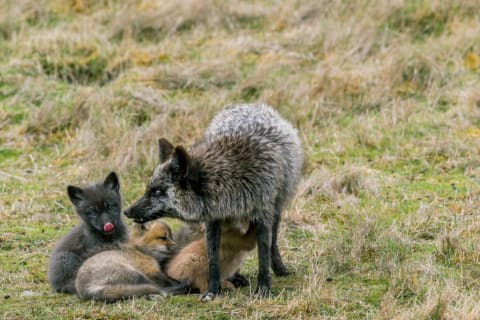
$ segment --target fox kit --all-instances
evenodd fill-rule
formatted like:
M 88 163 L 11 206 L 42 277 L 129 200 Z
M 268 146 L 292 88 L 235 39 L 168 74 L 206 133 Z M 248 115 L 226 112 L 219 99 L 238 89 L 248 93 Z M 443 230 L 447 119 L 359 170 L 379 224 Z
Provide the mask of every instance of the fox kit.
M 230 279 L 234 276 L 242 263 L 247 253 L 254 248 L 256 243 L 255 230 L 252 224 L 247 225 L 248 229 L 245 232 L 245 224 L 240 221 L 224 221 L 221 227 L 221 236 L 219 257 L 220 261 L 220 276 L 222 288 L 232 288 L 236 286 Z M 179 281 L 190 281 L 192 289 L 197 289 L 202 293 L 206 293 L 208 286 L 208 276 L 209 272 L 208 265 L 207 248 L 205 236 L 193 241 L 183 247 L 167 264 L 165 270 L 168 276 Z
M 204 223 L 185 222 L 173 235 L 173 238 L 176 244 L 174 248 L 174 252 L 178 252 L 182 249 L 187 245 L 196 240 L 200 240 L 205 238 L 205 227 Z M 246 277 L 241 274 L 238 269 L 235 273 L 227 278 L 227 281 L 233 284 L 235 288 L 244 287 L 249 286 L 249 282 Z M 238 223 L 237 226 L 241 226 Z M 244 232 L 243 228 L 241 231 Z M 222 233 L 224 230 L 222 228 Z
M 178 250 L 181 249 L 190 243 L 196 240 L 203 238 L 205 234 L 205 228 L 204 224 L 198 223 L 183 223 L 181 227 L 173 234 L 173 238 L 176 244 L 174 249 Z
M 160 152 L 160 163 L 155 170 L 148 184 L 145 194 L 139 199 L 125 212 L 126 216 L 140 222 L 162 217 L 173 217 L 192 222 L 198 221 L 205 222 L 209 270 L 208 293 L 201 298 L 208 301 L 220 292 L 220 276 L 219 255 L 221 221 L 228 219 L 245 219 L 255 224 L 258 253 L 258 285 L 256 291 L 261 296 L 270 295 L 270 278 L 269 271 L 270 265 L 275 274 L 281 276 L 289 274 L 282 261 L 277 244 L 277 236 L 282 211 L 294 193 L 301 177 L 302 153 L 296 130 L 273 109 L 265 105 L 247 105 L 231 106 L 217 114 L 201 139 L 187 150 L 181 146 L 174 146 L 164 138 L 159 140 Z
M 121 200 L 119 190 L 120 186 L 117 175 L 112 171 L 103 182 L 82 188 L 72 186 L 68 186 L 67 190 L 70 200 L 73 204 L 76 212 L 82 220 L 73 229 L 58 242 L 49 260 L 48 273 L 48 279 L 53 291 L 61 293 L 75 293 L 75 279 L 77 271 L 90 252 L 97 250 L 105 245 L 127 241 L 128 232 L 121 218 Z
M 111 302 L 121 299 L 151 295 L 158 295 L 163 296 L 168 293 L 187 293 L 190 283 L 182 284 L 166 276 L 161 269 L 161 264 L 170 257 L 170 249 L 174 244 L 171 231 L 168 225 L 160 221 L 155 221 L 145 224 L 137 224 L 132 227 L 128 244 L 115 249 L 100 252 L 86 260 L 79 269 L 76 280 L 77 295 L 82 299 L 91 299 Z

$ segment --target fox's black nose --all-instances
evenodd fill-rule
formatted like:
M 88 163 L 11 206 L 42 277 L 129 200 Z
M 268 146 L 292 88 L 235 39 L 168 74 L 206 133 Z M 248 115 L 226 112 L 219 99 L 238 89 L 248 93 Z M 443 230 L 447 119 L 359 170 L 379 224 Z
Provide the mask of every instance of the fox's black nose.
M 132 210 L 128 209 L 125 209 L 127 210 L 123 210 L 125 211 L 123 212 L 125 216 L 129 218 L 133 218 L 132 215 Z
M 130 208 L 123 211 L 124 215 L 129 218 L 134 220 L 137 223 L 142 223 L 146 222 L 144 218 L 145 217 L 139 217 L 134 214 L 134 211 Z

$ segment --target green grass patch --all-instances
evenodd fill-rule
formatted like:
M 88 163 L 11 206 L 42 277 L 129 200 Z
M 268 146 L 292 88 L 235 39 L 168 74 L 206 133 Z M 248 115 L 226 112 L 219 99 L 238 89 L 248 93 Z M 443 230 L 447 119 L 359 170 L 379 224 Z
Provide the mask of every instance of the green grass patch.
M 415 41 L 419 41 L 431 36 L 440 36 L 445 30 L 450 13 L 448 8 L 443 8 L 434 10 L 428 1 L 422 1 L 408 0 L 406 4 L 395 11 L 388 17 L 385 23 L 386 27 L 398 32 L 403 32 L 407 31 Z
M 20 153 L 20 151 L 15 149 L 8 149 L 1 148 L 0 151 L 0 161 L 4 160 L 13 159 L 17 157 Z

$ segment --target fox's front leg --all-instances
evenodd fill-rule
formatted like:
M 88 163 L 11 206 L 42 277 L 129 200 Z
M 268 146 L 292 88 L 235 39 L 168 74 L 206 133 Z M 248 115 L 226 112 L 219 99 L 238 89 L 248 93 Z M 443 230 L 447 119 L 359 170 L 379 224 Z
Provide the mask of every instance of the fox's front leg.
M 209 267 L 208 288 L 207 292 L 201 296 L 200 300 L 205 301 L 210 301 L 214 299 L 220 292 L 221 287 L 220 278 L 219 255 L 220 238 L 220 234 L 221 228 L 220 221 L 206 222 L 206 231 L 207 254 Z
M 268 224 L 263 223 L 259 223 L 256 230 L 257 234 L 258 260 L 259 271 L 258 272 L 258 280 L 257 289 L 255 290 L 256 294 L 262 297 L 268 297 L 271 293 L 270 285 L 271 281 L 269 272 L 271 264 L 271 257 L 272 235 L 272 231 Z

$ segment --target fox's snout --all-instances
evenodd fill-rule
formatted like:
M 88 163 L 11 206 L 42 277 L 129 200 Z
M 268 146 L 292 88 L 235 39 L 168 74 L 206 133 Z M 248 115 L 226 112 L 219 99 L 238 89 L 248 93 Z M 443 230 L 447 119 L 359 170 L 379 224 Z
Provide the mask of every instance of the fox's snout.
M 124 211 L 124 215 L 129 218 L 134 220 L 137 223 L 142 223 L 147 222 L 147 219 L 143 216 L 138 215 L 138 210 L 134 210 L 136 209 L 132 206 Z
M 156 218 L 156 217 L 152 216 L 151 207 L 151 205 L 148 199 L 149 198 L 142 197 L 133 204 L 127 209 L 124 212 L 125 216 L 129 218 L 134 220 L 137 223 L 142 223 L 147 222 Z
M 137 223 L 144 223 L 159 218 L 168 217 L 172 217 L 171 213 L 173 209 L 168 206 L 168 201 L 163 201 L 149 195 L 150 194 L 145 194 L 131 205 L 124 211 L 125 216 L 133 220 Z
M 132 210 L 129 208 L 125 210 L 124 211 L 124 215 L 129 218 L 133 218 L 132 214 Z

